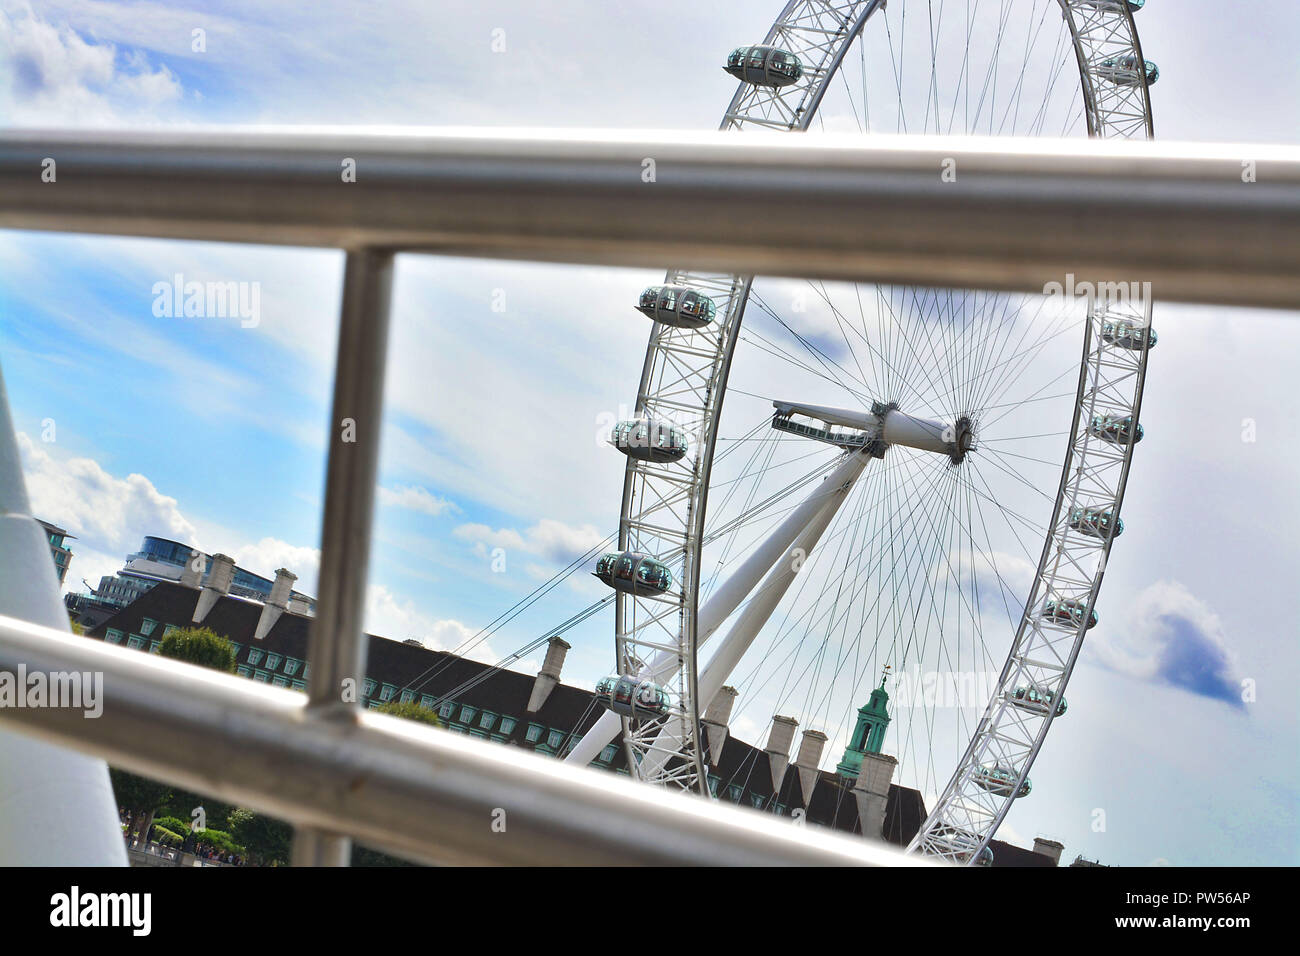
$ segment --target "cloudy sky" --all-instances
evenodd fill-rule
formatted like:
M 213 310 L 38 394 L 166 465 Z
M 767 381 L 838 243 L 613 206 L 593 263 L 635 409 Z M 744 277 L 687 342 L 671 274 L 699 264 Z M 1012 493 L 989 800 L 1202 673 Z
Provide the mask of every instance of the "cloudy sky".
M 1290 314 L 1162 305 L 1142 418 L 1146 431 L 1123 510 L 1127 531 L 1110 559 L 1100 616 L 1069 687 L 1070 708 L 1034 768 L 1034 799 L 1019 801 L 1001 836 L 1026 844 L 1041 834 L 1110 864 L 1297 863 L 1297 626 L 1284 612 L 1297 584 L 1300 511 L 1293 506 L 1300 434 L 1290 400 L 1300 329 Z M 115 571 L 146 533 L 189 541 L 266 575 L 285 565 L 314 593 L 330 378 L 342 261 L 340 253 L 0 232 L 0 355 L 35 512 L 77 534 L 70 586 Z M 0 0 L 0 124 L 24 126 L 373 123 L 713 129 L 735 85 L 718 67 L 727 49 L 762 35 L 779 5 L 766 0 L 727 5 L 669 2 L 633 6 L 615 20 L 598 1 L 293 4 Z M 376 633 L 453 648 L 616 527 L 623 460 L 598 441 L 603 426 L 632 401 L 648 328 L 627 302 L 662 270 L 605 270 L 405 256 L 399 262 L 368 627 Z M 1152 99 L 1162 139 L 1297 142 L 1300 12 L 1290 0 L 1237 5 L 1250 14 L 1228 23 L 1212 0 L 1153 0 L 1139 16 L 1145 54 L 1162 68 Z M 153 287 L 177 276 L 259 284 L 260 322 L 156 316 Z M 473 649 L 487 660 L 509 653 L 604 593 L 590 577 L 575 574 L 533 611 Z M 612 667 L 609 619 L 575 632 L 565 678 L 587 686 Z M 743 714 L 736 731 L 758 740 L 771 710 Z M 494 548 L 503 548 L 506 570 L 492 570 Z

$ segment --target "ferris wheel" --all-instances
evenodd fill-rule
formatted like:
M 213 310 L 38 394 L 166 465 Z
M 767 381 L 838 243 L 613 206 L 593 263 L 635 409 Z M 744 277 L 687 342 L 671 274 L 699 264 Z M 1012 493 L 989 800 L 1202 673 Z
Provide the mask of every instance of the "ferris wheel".
M 989 862 L 988 843 L 1015 802 L 1031 794 L 1029 771 L 1053 721 L 1066 713 L 1065 688 L 1096 611 L 1107 555 L 1124 528 L 1120 515 L 1134 447 L 1144 435 L 1138 420 L 1149 352 L 1156 342 L 1149 295 L 1026 296 L 861 284 L 794 283 L 672 269 L 633 303 L 652 323 L 633 419 L 617 424 L 610 441 L 627 456 L 617 549 L 599 559 L 594 573 L 614 590 L 617 673 L 596 688 L 608 709 L 566 758 L 584 764 L 622 734 L 631 773 L 646 782 L 709 793 L 709 752 L 700 724 L 728 683 L 756 708 L 754 721 L 799 721 L 835 739 L 884 672 L 896 675 L 892 744 L 901 780 L 938 796 L 909 849 L 968 864 Z M 1146 0 L 1002 0 L 997 4 L 892 0 L 789 0 L 761 43 L 734 49 L 723 66 L 741 82 L 724 114 L 721 129 L 1144 138 L 1153 135 L 1149 91 L 1159 72 L 1143 55 L 1133 20 Z M 990 675 L 976 701 L 952 699 L 952 685 L 982 671 Z

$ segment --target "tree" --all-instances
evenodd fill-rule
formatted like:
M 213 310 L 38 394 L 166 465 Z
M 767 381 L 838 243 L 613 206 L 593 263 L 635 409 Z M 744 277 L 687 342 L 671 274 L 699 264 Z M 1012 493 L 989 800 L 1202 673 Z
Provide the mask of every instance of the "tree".
M 217 634 L 209 628 L 180 628 L 165 635 L 160 643 L 157 653 L 163 657 L 180 660 L 227 673 L 233 673 L 236 668 L 236 654 L 228 638 Z
M 434 726 L 441 727 L 443 723 L 435 712 L 415 701 L 404 702 L 390 701 L 376 709 L 378 713 L 412 720 Z M 355 843 L 352 850 L 351 862 L 353 866 L 413 866 L 409 861 L 394 857 Z
M 110 776 L 113 789 L 118 805 L 127 811 L 127 834 L 133 843 L 142 842 L 146 839 L 156 811 L 171 799 L 172 789 L 169 785 L 110 767 Z
M 255 812 L 247 808 L 239 808 L 230 814 L 228 822 L 230 837 L 238 844 L 244 847 L 250 860 L 261 865 L 286 865 L 289 861 L 293 830 L 289 824 Z
M 378 713 L 417 721 L 439 727 L 444 725 L 434 710 L 414 701 L 404 702 L 394 701 L 389 701 L 376 709 Z
M 118 804 L 128 811 L 128 829 L 137 835 L 137 843 L 146 839 L 155 814 L 173 798 L 172 787 L 121 770 L 111 769 L 111 779 Z M 163 637 L 158 650 L 160 656 L 183 661 L 229 673 L 235 671 L 235 652 L 228 639 L 218 635 L 209 628 L 180 628 Z

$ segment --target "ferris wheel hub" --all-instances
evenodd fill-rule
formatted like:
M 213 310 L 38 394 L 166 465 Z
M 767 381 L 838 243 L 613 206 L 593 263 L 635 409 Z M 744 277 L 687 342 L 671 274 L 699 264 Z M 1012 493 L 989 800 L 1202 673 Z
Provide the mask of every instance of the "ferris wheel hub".
M 870 411 L 832 407 L 784 401 L 773 401 L 775 412 L 772 424 L 776 429 L 853 450 L 864 447 L 877 457 L 882 457 L 889 446 L 898 445 L 945 455 L 955 464 L 960 464 L 974 445 L 975 424 L 969 416 L 962 416 L 951 424 L 915 416 L 900 411 L 896 403 L 873 402 Z M 808 421 L 796 421 L 796 416 Z

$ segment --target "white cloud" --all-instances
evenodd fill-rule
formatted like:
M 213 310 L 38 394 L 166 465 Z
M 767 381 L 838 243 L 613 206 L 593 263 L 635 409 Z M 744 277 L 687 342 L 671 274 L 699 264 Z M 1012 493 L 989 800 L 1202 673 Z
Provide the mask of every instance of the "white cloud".
M 271 537 L 264 537 L 258 541 L 237 547 L 231 553 L 239 567 L 272 579 L 276 570 L 284 568 L 297 575 L 298 579 L 295 583 L 295 589 L 308 594 L 316 594 L 320 560 L 320 552 L 318 548 L 299 546 Z
M 1169 685 L 1199 695 L 1221 700 L 1235 707 L 1242 707 L 1239 671 L 1234 654 L 1228 645 L 1221 621 L 1208 605 L 1177 581 L 1161 580 L 1144 588 L 1123 612 L 1125 619 L 1101 632 L 1087 645 L 1097 661 L 1109 669 L 1143 680 Z
M 399 485 L 392 488 L 382 487 L 378 488 L 378 501 L 381 506 L 400 508 L 419 512 L 437 517 L 447 511 L 459 511 L 458 507 L 448 499 L 436 497 L 422 487 L 411 485 Z
M 195 527 L 182 513 L 176 499 L 159 492 L 147 477 L 133 473 L 122 479 L 111 475 L 92 459 L 74 457 L 57 459 L 42 445 L 20 431 L 17 437 L 33 513 L 72 532 L 91 550 L 125 553 L 135 549 L 143 537 L 151 534 L 191 543 L 201 547 Z
M 413 601 L 401 597 L 386 587 L 373 584 L 369 589 L 366 611 L 365 627 L 368 633 L 399 641 L 414 638 L 430 649 L 455 652 L 461 656 L 488 664 L 496 664 L 505 656 L 488 641 L 480 638 L 477 630 L 453 619 L 439 619 L 429 614 Z M 540 662 L 532 659 L 524 659 L 510 665 L 509 669 L 534 675 L 540 666 Z
M 155 67 L 140 51 L 121 51 L 115 45 L 86 38 L 66 24 L 54 26 L 27 4 L 6 3 L 8 9 L 0 11 L 0 48 L 6 52 L 0 63 L 0 113 L 9 125 L 58 125 L 105 126 L 154 120 L 184 98 L 180 80 L 164 63 Z
M 523 531 L 508 528 L 494 529 L 480 523 L 470 523 L 458 526 L 453 532 L 457 537 L 475 543 L 477 553 L 491 548 L 514 549 L 541 556 L 557 563 L 567 563 L 599 544 L 605 537 L 592 525 L 573 526 L 553 519 L 543 519 Z

